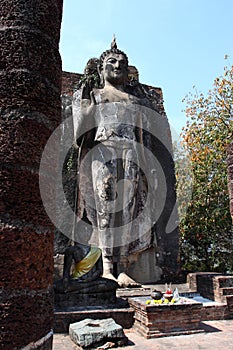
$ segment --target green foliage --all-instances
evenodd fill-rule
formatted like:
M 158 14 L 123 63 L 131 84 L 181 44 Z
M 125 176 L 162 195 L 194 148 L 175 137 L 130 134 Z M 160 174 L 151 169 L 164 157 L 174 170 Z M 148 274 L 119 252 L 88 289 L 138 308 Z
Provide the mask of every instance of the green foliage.
M 233 262 L 232 258 L 233 248 L 231 227 L 232 223 L 229 208 L 228 183 L 226 157 L 227 146 L 232 141 L 233 81 L 233 67 L 225 67 L 223 76 L 215 79 L 213 87 L 205 97 L 202 93 L 190 93 L 184 100 L 186 104 L 186 113 L 188 120 L 181 134 L 183 142 L 182 146 L 187 153 L 177 153 L 177 160 L 176 165 L 178 186 L 177 190 L 180 210 L 187 208 L 186 215 L 181 217 L 180 228 L 180 255 L 183 268 L 190 271 L 216 271 L 224 273 L 233 269 Z M 187 184 L 192 180 L 192 197 L 187 199 Z M 187 169 L 191 170 L 188 175 Z M 188 176 L 190 181 L 186 182 Z
M 97 72 L 95 72 L 95 73 L 87 75 L 85 74 L 80 77 L 79 81 L 75 84 L 73 88 L 74 92 L 79 89 L 88 82 L 88 84 L 90 84 L 92 88 L 98 88 L 99 86 L 99 76 Z
M 72 171 L 76 164 L 76 160 L 77 156 L 76 155 L 75 148 L 73 147 L 72 146 L 68 152 L 65 163 L 66 169 L 67 172 L 68 170 L 68 173 Z

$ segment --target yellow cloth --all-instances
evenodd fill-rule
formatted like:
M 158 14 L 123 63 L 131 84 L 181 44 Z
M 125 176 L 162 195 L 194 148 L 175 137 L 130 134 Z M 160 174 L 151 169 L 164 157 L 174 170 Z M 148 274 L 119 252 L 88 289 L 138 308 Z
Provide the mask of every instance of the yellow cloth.
M 73 279 L 77 279 L 79 278 L 90 271 L 96 263 L 100 257 L 101 255 L 101 249 L 97 247 L 94 247 L 92 246 L 88 254 L 79 262 L 75 265 L 74 271 L 72 277 Z

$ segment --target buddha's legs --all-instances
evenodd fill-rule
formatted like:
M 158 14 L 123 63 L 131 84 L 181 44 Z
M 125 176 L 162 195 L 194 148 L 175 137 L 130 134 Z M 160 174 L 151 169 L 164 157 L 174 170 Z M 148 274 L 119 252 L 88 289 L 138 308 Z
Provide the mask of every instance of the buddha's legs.
M 97 219 L 97 223 L 99 239 L 99 245 L 102 250 L 103 259 L 104 275 L 113 274 L 113 267 L 116 260 L 114 235 L 115 215 L 115 202 L 117 194 L 117 156 L 114 148 L 105 146 L 101 144 L 96 148 L 94 160 L 92 162 L 92 172 L 93 186 Z
M 121 265 L 127 266 L 127 259 L 129 247 L 130 244 L 135 241 L 133 226 L 133 221 L 135 217 L 135 213 L 137 202 L 137 196 L 139 177 L 139 168 L 137 164 L 137 160 L 133 149 L 125 148 L 123 151 L 123 155 L 122 159 L 123 161 L 124 183 L 123 207 L 122 216 L 122 239 L 120 251 L 120 255 Z

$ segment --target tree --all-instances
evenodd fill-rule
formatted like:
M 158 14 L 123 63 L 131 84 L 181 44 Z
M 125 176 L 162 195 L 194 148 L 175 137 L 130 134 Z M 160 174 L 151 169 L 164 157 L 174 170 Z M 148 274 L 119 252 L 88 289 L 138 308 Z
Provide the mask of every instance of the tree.
M 232 232 L 232 222 L 229 209 L 229 200 L 226 155 L 227 147 L 232 140 L 233 94 L 233 67 L 225 66 L 223 76 L 216 78 L 212 88 L 206 96 L 196 91 L 194 94 L 190 93 L 185 97 L 187 122 L 182 131 L 182 145 L 187 152 L 185 157 L 178 153 L 176 165 L 177 171 L 177 186 L 179 205 L 180 209 L 187 208 L 186 215 L 180 220 L 180 249 L 181 263 L 184 269 L 191 271 L 197 270 L 202 271 L 217 271 L 223 273 L 233 270 L 233 262 L 232 255 L 233 251 Z M 191 173 L 186 170 L 191 167 L 192 173 L 192 196 L 188 203 L 186 192 L 187 182 L 183 181 L 185 175 L 191 182 Z

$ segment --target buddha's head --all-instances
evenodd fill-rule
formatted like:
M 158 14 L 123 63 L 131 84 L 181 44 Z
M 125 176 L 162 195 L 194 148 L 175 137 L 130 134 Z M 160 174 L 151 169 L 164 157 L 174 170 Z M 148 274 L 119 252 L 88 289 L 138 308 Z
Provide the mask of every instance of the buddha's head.
M 99 61 L 99 72 L 103 81 L 108 81 L 113 84 L 125 84 L 128 80 L 128 58 L 126 54 L 122 51 L 117 48 L 117 45 L 114 36 L 114 38 L 111 45 L 111 49 L 104 51 L 101 55 Z

